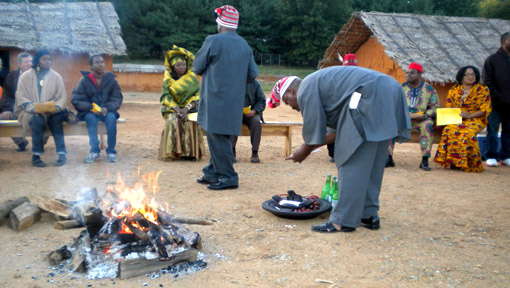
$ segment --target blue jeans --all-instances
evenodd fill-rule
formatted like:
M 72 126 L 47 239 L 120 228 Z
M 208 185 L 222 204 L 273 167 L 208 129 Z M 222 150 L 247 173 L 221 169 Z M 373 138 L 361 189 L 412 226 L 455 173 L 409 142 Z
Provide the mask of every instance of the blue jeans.
M 491 158 L 504 160 L 510 158 L 510 116 L 501 114 L 501 113 L 493 110 L 488 118 L 489 122 L 487 129 L 486 143 L 487 151 L 486 155 L 485 155 L 487 159 Z M 501 123 L 501 151 L 498 151 L 498 138 L 499 126 Z
M 107 134 L 107 142 L 108 146 L 106 150 L 106 154 L 116 154 L 115 148 L 116 144 L 116 140 L 117 128 L 116 124 L 117 118 L 117 114 L 113 112 L 109 112 L 104 116 L 96 115 L 90 112 L 83 117 L 83 119 L 86 123 L 89 137 L 89 143 L 91 147 L 90 153 L 100 153 L 99 141 L 98 139 L 97 130 L 98 122 L 101 121 L 105 123 Z
M 44 155 L 44 140 L 43 140 L 46 129 L 50 130 L 53 136 L 56 148 L 56 153 L 66 155 L 65 143 L 64 138 L 63 127 L 63 123 L 65 120 L 64 112 L 60 112 L 55 114 L 51 115 L 46 118 L 38 114 L 35 115 L 31 118 L 29 123 L 32 131 L 31 133 L 32 139 L 32 149 L 33 155 Z

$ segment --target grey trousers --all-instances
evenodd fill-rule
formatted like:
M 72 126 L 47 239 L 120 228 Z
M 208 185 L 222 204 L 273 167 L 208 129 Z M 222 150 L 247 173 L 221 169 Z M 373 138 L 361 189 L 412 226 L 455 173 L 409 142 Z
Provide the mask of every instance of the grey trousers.
M 332 211 L 330 215 L 329 221 L 346 227 L 359 227 L 361 219 L 365 219 L 377 215 L 379 208 L 379 197 L 387 155 L 389 140 L 378 142 L 363 142 L 349 159 L 340 167 L 338 167 L 338 175 L 339 197 L 338 204 Z
M 257 114 L 250 118 L 249 118 L 244 115 L 243 116 L 243 125 L 245 125 L 249 128 L 250 132 L 250 137 L 252 149 L 252 151 L 258 151 L 259 149 L 260 144 L 261 140 L 261 129 L 262 131 L 261 122 L 261 118 L 259 114 Z M 232 145 L 234 149 L 235 147 L 238 139 L 238 135 L 234 135 L 230 138 L 232 139 Z
M 233 164 L 234 159 L 231 139 L 231 135 L 214 134 L 207 132 L 206 134 L 210 155 L 210 163 L 202 169 L 205 179 L 210 182 L 216 182 L 220 181 L 228 185 L 238 185 L 238 175 L 234 169 Z

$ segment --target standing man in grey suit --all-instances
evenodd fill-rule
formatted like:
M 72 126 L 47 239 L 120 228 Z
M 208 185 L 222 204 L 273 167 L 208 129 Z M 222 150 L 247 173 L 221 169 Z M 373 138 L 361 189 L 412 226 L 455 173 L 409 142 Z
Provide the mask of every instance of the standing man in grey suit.
M 196 55 L 194 62 L 194 73 L 202 76 L 201 94 L 198 115 L 198 123 L 207 133 L 207 138 L 210 154 L 210 163 L 202 169 L 204 176 L 196 180 L 200 184 L 208 184 L 207 188 L 215 190 L 234 189 L 238 187 L 238 175 L 233 167 L 234 159 L 231 140 L 231 135 L 240 135 L 242 123 L 244 98 L 247 82 L 251 82 L 258 76 L 258 69 L 254 61 L 252 50 L 244 39 L 236 33 L 239 19 L 239 13 L 233 6 L 225 5 L 215 10 L 218 33 L 207 37 Z
M 379 229 L 380 221 L 378 216 L 380 192 L 389 142 L 393 138 L 399 141 L 409 140 L 411 125 L 405 96 L 399 83 L 390 76 L 368 69 L 350 66 L 337 66 L 323 69 L 309 75 L 303 80 L 296 78 L 285 87 L 280 88 L 281 100 L 303 114 L 303 123 L 302 134 L 305 143 L 286 159 L 301 163 L 317 147 L 335 141 L 335 162 L 338 170 L 339 188 L 338 205 L 333 208 L 328 222 L 321 225 L 312 226 L 313 231 L 326 233 L 339 232 L 351 232 L 361 225 L 373 230 Z M 334 138 L 326 136 L 328 127 L 337 130 Z

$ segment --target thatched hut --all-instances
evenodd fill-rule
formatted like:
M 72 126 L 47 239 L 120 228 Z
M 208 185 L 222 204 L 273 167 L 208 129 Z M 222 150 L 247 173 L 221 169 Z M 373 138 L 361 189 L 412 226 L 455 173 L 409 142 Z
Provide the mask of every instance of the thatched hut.
M 53 59 L 52 68 L 63 76 L 69 98 L 73 89 L 81 77 L 80 70 L 90 70 L 88 62 L 90 55 L 99 54 L 105 58 L 106 70 L 112 71 L 113 56 L 126 54 L 126 47 L 121 35 L 121 31 L 117 15 L 112 4 L 108 2 L 84 2 L 68 3 L 64 1 L 59 3 L 50 3 L 32 4 L 27 2 L 23 3 L 0 3 L 0 54 L 7 69 L 13 70 L 18 68 L 17 55 L 24 51 L 32 53 L 42 48 L 46 48 L 50 50 Z
M 394 14 L 374 12 L 354 12 L 350 19 L 342 28 L 326 51 L 323 59 L 319 65 L 319 69 L 335 65 L 342 65 L 340 58 L 349 52 L 356 54 L 360 66 L 379 71 L 392 76 L 401 83 L 405 81 L 405 70 L 411 62 L 417 62 L 423 65 L 424 69 L 423 78 L 436 88 L 443 106 L 448 91 L 455 82 L 456 73 L 460 67 L 467 65 L 473 65 L 481 69 L 486 58 L 500 47 L 500 35 L 505 32 L 510 31 L 510 21 L 506 20 L 464 17 L 433 16 L 409 14 Z

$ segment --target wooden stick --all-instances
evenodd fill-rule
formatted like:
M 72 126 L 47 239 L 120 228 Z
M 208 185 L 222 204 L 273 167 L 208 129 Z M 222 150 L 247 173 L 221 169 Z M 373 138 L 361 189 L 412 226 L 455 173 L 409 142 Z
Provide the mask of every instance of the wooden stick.
M 65 221 L 61 221 L 55 222 L 54 226 L 56 229 L 63 230 L 77 228 L 84 227 L 79 220 L 63 220 Z
M 209 220 L 204 218 L 192 217 L 173 217 L 173 221 L 180 223 L 188 224 L 207 225 L 213 225 L 215 221 Z
M 148 237 L 147 233 L 146 233 L 130 224 L 129 222 L 123 222 L 133 233 L 135 236 L 144 242 L 147 242 L 149 239 L 149 235 Z

